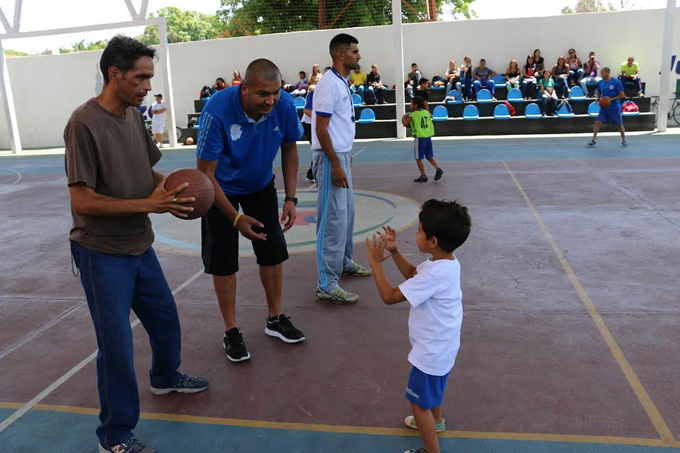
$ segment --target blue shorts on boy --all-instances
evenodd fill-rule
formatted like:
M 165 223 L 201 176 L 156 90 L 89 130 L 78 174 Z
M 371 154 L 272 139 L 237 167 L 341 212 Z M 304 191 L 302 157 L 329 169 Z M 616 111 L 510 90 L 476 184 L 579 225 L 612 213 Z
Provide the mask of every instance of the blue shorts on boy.
M 620 127 L 623 123 L 622 112 L 620 107 L 615 107 L 613 105 L 606 109 L 601 109 L 598 115 L 598 121 L 605 123 L 610 123 Z
M 622 113 L 619 99 L 612 101 L 610 107 L 600 110 L 598 117 L 598 121 L 605 123 L 611 123 L 620 126 L 623 124 Z M 610 80 L 601 80 L 598 85 L 597 91 L 599 91 L 602 97 L 608 97 L 613 98 L 623 91 L 623 85 L 618 79 L 610 78 Z
M 434 261 L 431 258 L 417 266 L 417 275 L 398 286 L 402 293 L 411 305 L 409 316 L 409 339 L 412 346 L 408 359 L 413 368 L 405 398 L 423 408 L 432 408 L 441 405 L 448 375 L 453 367 L 460 344 L 460 334 L 463 316 L 462 293 L 460 286 L 460 265 L 457 259 L 450 260 L 442 259 Z
M 431 136 L 426 138 L 414 138 L 414 159 L 421 160 L 425 158 L 433 158 L 433 148 Z

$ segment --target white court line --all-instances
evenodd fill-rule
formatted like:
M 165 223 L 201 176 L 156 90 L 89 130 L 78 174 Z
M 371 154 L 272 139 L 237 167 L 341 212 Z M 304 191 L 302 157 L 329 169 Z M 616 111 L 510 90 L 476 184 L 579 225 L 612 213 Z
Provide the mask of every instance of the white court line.
M 352 154 L 352 158 L 356 157 L 357 156 L 365 150 L 368 148 L 366 147 L 362 147 L 364 148 L 361 148 L 358 152 L 353 155 Z
M 8 188 L 9 188 L 15 185 L 20 182 L 22 178 L 22 174 L 19 172 L 18 171 L 6 168 L 0 168 L 0 170 L 2 170 L 10 172 L 15 174 L 18 176 L 17 179 L 7 186 L 5 187 Z
M 64 383 L 89 363 L 97 357 L 98 349 L 62 376 L 41 392 L 6 419 L 0 425 L 0 433 L 12 424 Z M 172 292 L 173 296 L 180 292 L 205 272 L 200 270 Z M 131 328 L 133 329 L 140 324 L 139 318 L 131 323 Z

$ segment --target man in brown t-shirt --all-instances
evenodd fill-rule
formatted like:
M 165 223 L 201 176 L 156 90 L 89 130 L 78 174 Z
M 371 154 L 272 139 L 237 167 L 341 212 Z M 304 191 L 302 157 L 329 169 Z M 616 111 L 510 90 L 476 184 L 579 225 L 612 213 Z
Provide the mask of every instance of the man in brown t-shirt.
M 145 128 L 143 118 L 137 109 L 151 88 L 150 81 L 154 73 L 155 50 L 131 38 L 117 36 L 110 41 L 101 58 L 100 65 L 105 81 L 102 93 L 76 109 L 69 120 L 64 133 L 66 148 L 65 163 L 72 207 L 73 225 L 70 235 L 73 256 L 77 265 L 95 328 L 99 350 L 97 358 L 98 387 L 100 400 L 99 452 L 150 453 L 155 451 L 136 439 L 132 432 L 139 419 L 139 398 L 133 360 L 133 342 L 129 318 L 131 308 L 148 332 L 153 353 L 153 361 L 150 376 L 152 394 L 163 395 L 171 392 L 194 393 L 208 388 L 208 380 L 180 373 L 180 326 L 174 299 L 152 247 L 154 237 L 148 214 L 170 212 L 181 217 L 192 209 L 184 205 L 194 198 L 181 198 L 181 191 L 187 187 L 187 183 L 170 192 L 164 189 L 165 177 L 151 169 L 162 157 Z

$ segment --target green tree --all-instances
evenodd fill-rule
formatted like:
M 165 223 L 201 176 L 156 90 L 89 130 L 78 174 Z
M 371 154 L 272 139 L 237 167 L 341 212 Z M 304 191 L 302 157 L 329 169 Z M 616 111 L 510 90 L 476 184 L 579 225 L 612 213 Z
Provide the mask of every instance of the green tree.
M 219 33 L 222 29 L 222 25 L 216 15 L 210 15 L 201 13 L 194 11 L 183 11 L 175 7 L 166 7 L 157 11 L 155 16 L 152 12 L 148 17 L 165 17 L 168 36 L 168 42 L 173 43 L 182 42 L 197 41 L 217 38 Z M 158 28 L 154 25 L 150 25 L 145 28 L 143 35 L 136 38 L 148 45 L 154 45 L 159 43 Z
M 603 5 L 602 0 L 578 0 L 573 10 L 570 6 L 566 6 L 561 10 L 562 14 L 585 13 L 602 12 L 607 11 L 611 11 L 615 10 L 612 4 L 610 3 L 608 8 Z
M 16 57 L 21 56 L 30 56 L 30 54 L 25 52 L 18 51 L 11 49 L 5 49 L 4 52 L 5 55 L 8 56 Z
M 390 0 L 369 0 L 357 1 L 350 4 L 346 1 L 325 0 L 325 24 L 319 25 L 319 0 L 221 0 L 221 9 L 216 13 L 225 26 L 226 36 L 241 36 L 311 30 L 322 28 L 340 28 L 362 26 L 386 25 L 391 24 L 392 9 Z M 475 0 L 436 0 L 438 15 L 445 5 L 455 17 L 463 16 L 469 19 L 475 15 L 471 7 Z M 418 22 L 423 17 L 427 17 L 427 0 L 407 0 L 408 6 L 402 7 L 403 21 L 408 22 Z
M 61 54 L 77 52 L 85 51 L 89 51 L 104 50 L 107 46 L 109 39 L 104 39 L 106 40 L 101 40 L 85 43 L 85 39 L 72 44 L 70 49 L 62 47 L 59 48 L 59 53 Z

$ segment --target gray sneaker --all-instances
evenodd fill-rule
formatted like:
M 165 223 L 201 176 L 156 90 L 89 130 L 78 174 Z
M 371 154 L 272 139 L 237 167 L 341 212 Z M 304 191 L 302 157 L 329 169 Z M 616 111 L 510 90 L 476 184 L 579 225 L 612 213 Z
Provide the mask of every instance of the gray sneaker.
M 177 373 L 175 381 L 163 388 L 159 388 L 151 386 L 150 391 L 155 395 L 165 395 L 172 392 L 181 393 L 197 393 L 205 390 L 208 388 L 209 384 L 208 380 L 204 378 L 189 375 L 181 373 Z
M 628 145 L 627 141 L 623 140 L 621 144 L 622 147 L 627 147 Z
M 320 302 L 334 304 L 352 304 L 357 302 L 359 298 L 359 295 L 349 292 L 339 287 L 335 287 L 332 291 L 328 293 L 318 290 L 316 291 L 315 299 Z
M 371 276 L 373 271 L 369 268 L 366 268 L 352 261 L 352 264 L 343 270 L 342 275 L 362 277 Z
M 156 450 L 143 444 L 136 438 L 133 437 L 120 444 L 109 447 L 106 447 L 100 443 L 98 451 L 100 453 L 156 453 Z

